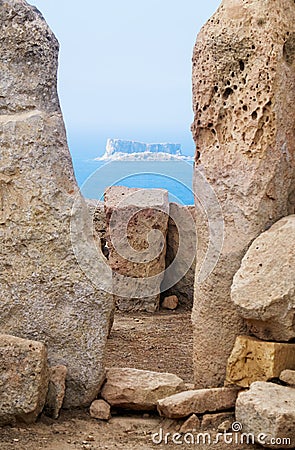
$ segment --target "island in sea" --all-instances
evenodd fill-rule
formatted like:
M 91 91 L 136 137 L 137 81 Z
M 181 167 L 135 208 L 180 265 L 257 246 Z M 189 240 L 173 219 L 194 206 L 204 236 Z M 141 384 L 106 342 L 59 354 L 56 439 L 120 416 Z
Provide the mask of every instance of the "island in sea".
M 173 143 L 144 143 L 130 140 L 114 139 L 108 139 L 107 141 L 106 150 L 103 156 L 95 159 L 98 160 L 149 160 L 191 160 L 193 157 L 183 155 L 181 151 L 181 145 Z

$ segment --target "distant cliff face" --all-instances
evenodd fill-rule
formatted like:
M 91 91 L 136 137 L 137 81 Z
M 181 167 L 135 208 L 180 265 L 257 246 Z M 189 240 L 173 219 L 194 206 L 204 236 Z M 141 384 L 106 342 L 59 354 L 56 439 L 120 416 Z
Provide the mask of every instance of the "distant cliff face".
M 133 141 L 116 139 L 108 139 L 107 141 L 105 157 L 106 156 L 110 157 L 117 153 L 124 153 L 128 154 L 139 153 L 167 153 L 173 155 L 181 156 L 181 145 L 172 143 L 163 143 L 159 144 L 155 143 L 151 143 L 151 144 Z

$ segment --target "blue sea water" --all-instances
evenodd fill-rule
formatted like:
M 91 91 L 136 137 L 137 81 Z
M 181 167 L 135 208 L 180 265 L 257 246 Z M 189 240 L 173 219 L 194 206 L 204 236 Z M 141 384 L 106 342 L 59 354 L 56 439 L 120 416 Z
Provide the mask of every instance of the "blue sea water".
M 120 185 L 128 187 L 151 188 L 162 188 L 168 190 L 169 194 L 169 200 L 185 205 L 190 205 L 194 203 L 194 199 L 192 187 L 193 161 L 176 160 L 170 161 L 114 161 L 108 162 L 91 159 L 84 159 L 80 157 L 73 157 L 74 168 L 77 181 L 83 195 L 87 198 L 98 199 L 102 200 L 105 189 L 109 186 L 116 185 Z

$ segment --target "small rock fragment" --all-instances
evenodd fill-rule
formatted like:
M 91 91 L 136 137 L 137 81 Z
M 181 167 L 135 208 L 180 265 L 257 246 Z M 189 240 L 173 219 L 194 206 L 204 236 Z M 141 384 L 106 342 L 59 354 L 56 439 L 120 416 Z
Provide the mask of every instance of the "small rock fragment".
M 205 430 L 211 429 L 216 430 L 226 421 L 231 421 L 229 422 L 233 423 L 235 419 L 234 412 L 222 412 L 224 413 L 210 414 L 205 414 L 202 419 L 201 428 Z
M 227 432 L 231 430 L 232 432 L 232 424 L 233 422 L 229 420 L 226 420 L 220 424 L 217 429 L 220 432 Z
M 94 401 L 93 401 L 90 407 L 90 414 L 92 418 L 103 420 L 109 420 L 111 417 L 110 406 L 106 401 L 102 400 L 96 400 Z
M 201 423 L 200 419 L 194 414 L 188 418 L 183 424 L 180 429 L 180 433 L 185 433 L 192 432 L 196 431 L 200 429 Z
M 171 295 L 173 296 L 165 297 L 162 303 L 162 307 L 165 309 L 171 310 L 175 310 L 178 306 L 179 300 L 178 302 L 178 297 L 175 295 Z
M 295 387 L 295 370 L 285 370 L 280 374 L 279 379 L 285 383 L 290 386 Z

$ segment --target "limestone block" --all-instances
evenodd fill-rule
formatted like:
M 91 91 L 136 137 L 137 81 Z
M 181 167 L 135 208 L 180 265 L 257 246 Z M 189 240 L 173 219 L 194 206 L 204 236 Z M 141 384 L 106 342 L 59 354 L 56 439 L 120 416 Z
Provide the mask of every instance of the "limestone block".
M 294 448 L 295 438 L 295 390 L 289 387 L 280 386 L 272 383 L 262 382 L 256 382 L 251 385 L 250 390 L 239 394 L 236 405 L 236 420 L 243 425 L 243 433 L 250 433 L 254 435 L 257 443 L 265 447 L 274 448 Z
M 192 390 L 179 393 L 163 399 L 159 400 L 157 408 L 160 415 L 173 419 L 186 417 L 192 414 L 202 414 L 206 412 L 222 411 L 233 408 L 239 391 L 234 388 L 211 388 L 213 389 Z
M 107 370 L 106 382 L 103 387 L 101 394 L 102 398 L 106 400 L 111 406 L 128 409 L 137 410 L 152 410 L 156 409 L 157 401 L 160 399 L 179 392 L 184 389 L 184 381 L 174 374 L 153 372 L 128 368 L 118 369 L 120 368 L 112 368 Z
M 252 333 L 263 340 L 288 341 L 295 338 L 295 221 L 295 214 L 277 221 L 271 228 L 260 235 L 252 244 L 244 257 L 240 268 L 234 277 L 231 292 L 231 297 L 242 316 L 246 319 Z
M 48 388 L 49 376 L 47 361 L 47 352 L 44 344 L 34 341 L 22 339 L 14 336 L 0 334 L 0 425 L 13 424 L 17 422 L 31 423 L 35 421 L 42 410 L 44 406 Z
M 107 242 L 109 249 L 109 264 L 113 271 L 113 289 L 117 308 L 122 311 L 142 311 L 155 312 L 159 307 L 161 284 L 165 271 L 166 237 L 168 225 L 169 211 L 168 193 L 164 190 L 158 189 L 141 189 L 113 186 L 105 191 L 105 206 L 107 225 Z
M 226 379 L 226 384 L 233 384 L 244 388 L 249 386 L 256 381 L 267 381 L 280 376 L 282 370 L 295 368 L 295 344 L 290 344 L 262 341 L 252 337 L 244 336 L 239 336 L 236 340 L 234 347 L 228 361 Z

